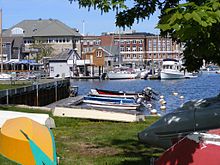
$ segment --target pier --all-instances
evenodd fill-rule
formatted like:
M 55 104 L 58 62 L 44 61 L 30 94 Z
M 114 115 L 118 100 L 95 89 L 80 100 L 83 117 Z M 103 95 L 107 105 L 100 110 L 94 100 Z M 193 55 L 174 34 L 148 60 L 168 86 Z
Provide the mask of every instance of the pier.
M 32 106 L 42 106 L 47 105 L 56 101 L 69 97 L 70 81 L 71 80 L 66 79 L 64 80 L 51 80 L 48 82 L 36 82 L 32 85 L 27 86 L 14 89 L 10 89 L 2 90 L 0 92 L 0 104 L 22 104 Z

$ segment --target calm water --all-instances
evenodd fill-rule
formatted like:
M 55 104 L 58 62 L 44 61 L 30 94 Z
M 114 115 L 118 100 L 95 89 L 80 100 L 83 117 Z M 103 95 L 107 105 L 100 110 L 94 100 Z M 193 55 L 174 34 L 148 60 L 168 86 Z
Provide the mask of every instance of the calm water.
M 199 99 L 216 96 L 220 93 L 220 74 L 212 74 L 204 73 L 200 77 L 193 79 L 171 80 L 138 80 L 140 79 L 134 80 L 106 80 L 102 81 L 96 80 L 74 80 L 71 84 L 79 87 L 79 95 L 83 95 L 88 93 L 91 88 L 99 88 L 115 90 L 138 91 L 142 91 L 147 85 L 156 91 L 161 95 L 164 95 L 167 103 L 167 108 L 166 112 L 160 112 L 162 113 L 166 113 L 174 110 L 181 105 L 181 104 L 190 100 Z M 157 100 L 156 105 L 158 111 L 159 109 L 159 104 Z M 172 92 L 177 92 L 178 96 L 174 96 Z M 179 99 L 180 96 L 184 96 L 184 99 Z

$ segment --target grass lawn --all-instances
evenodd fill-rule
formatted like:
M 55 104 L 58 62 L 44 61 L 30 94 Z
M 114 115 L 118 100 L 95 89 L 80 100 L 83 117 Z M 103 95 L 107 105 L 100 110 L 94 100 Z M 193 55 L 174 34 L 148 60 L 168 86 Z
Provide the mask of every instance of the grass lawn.
M 29 85 L 31 85 L 31 83 L 29 82 L 16 82 L 15 84 L 11 84 L 9 81 L 8 84 L 0 84 L 0 90 L 11 89 L 17 88 Z
M 94 121 L 77 119 L 69 118 L 64 118 L 52 117 L 55 119 L 56 127 L 53 131 L 55 138 L 56 143 L 57 153 L 60 158 L 60 165 L 101 165 L 105 164 L 124 165 L 145 165 L 150 164 L 150 159 L 152 156 L 156 157 L 160 155 L 164 150 L 157 148 L 148 147 L 140 143 L 137 138 L 137 133 L 143 130 L 158 119 L 157 117 L 149 117 L 145 122 L 133 123 L 110 122 L 102 121 Z M 20 108 L 10 107 L 12 108 L 4 107 L 0 107 L 0 109 L 22 111 L 26 112 L 30 110 Z M 12 165 L 14 164 L 5 159 L 4 157 L 0 156 L 0 164 L 3 165 L 7 164 Z M 35 110 L 30 112 L 36 112 Z M 42 111 L 36 111 L 41 113 Z

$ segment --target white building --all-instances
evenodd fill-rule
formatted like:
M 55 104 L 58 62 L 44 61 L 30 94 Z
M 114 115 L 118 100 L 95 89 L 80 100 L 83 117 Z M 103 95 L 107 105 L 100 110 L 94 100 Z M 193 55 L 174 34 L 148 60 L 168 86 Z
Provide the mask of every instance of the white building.
M 80 59 L 80 57 L 76 52 L 75 50 L 71 49 L 72 50 L 67 50 L 54 57 L 49 60 L 49 70 L 50 68 L 49 75 L 52 78 L 58 77 L 57 78 L 73 77 L 74 73 L 76 70 L 76 61 Z

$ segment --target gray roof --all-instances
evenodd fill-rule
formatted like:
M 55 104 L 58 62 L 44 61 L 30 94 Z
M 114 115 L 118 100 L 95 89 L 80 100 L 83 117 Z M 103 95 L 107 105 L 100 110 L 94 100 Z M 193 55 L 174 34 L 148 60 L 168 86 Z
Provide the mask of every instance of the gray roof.
M 102 48 L 114 56 L 117 55 L 119 55 L 119 47 L 117 46 L 102 46 Z
M 55 56 L 48 60 L 51 62 L 54 61 L 67 61 L 68 59 L 72 59 L 74 58 L 70 55 L 76 56 L 77 60 L 78 59 L 80 58 L 78 54 L 73 49 L 67 50 L 66 50 Z
M 23 43 L 23 38 L 21 37 L 3 37 L 3 43 L 9 43 L 13 44 L 13 48 L 14 47 L 20 48 L 24 42 Z
M 60 21 L 55 19 L 44 20 L 40 19 L 38 20 L 25 20 L 17 24 L 3 32 L 3 36 L 8 36 L 6 37 L 12 36 L 12 34 L 11 30 L 15 28 L 22 28 L 23 30 L 23 37 L 33 37 L 56 36 L 70 36 L 81 37 L 81 34 L 76 31 L 76 30 L 71 28 Z

